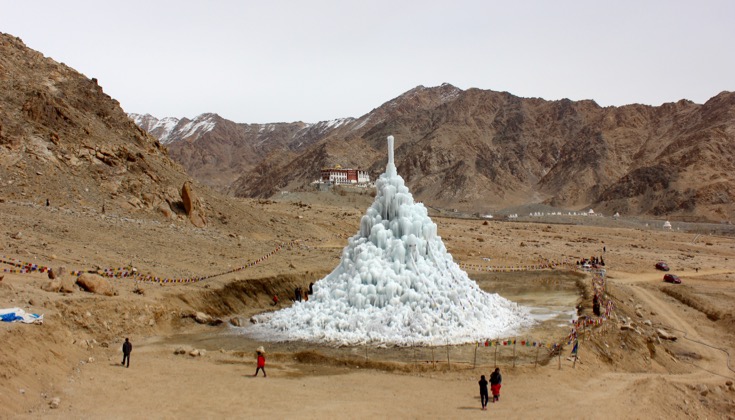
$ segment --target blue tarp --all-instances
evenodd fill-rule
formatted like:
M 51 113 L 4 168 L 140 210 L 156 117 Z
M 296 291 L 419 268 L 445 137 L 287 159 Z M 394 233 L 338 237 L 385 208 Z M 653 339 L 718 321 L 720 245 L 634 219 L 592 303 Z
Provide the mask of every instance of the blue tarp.
M 4 322 L 15 322 L 30 323 L 34 323 L 43 324 L 43 315 L 33 314 L 27 313 L 23 310 L 19 308 L 10 308 L 6 309 L 0 309 L 0 320 Z

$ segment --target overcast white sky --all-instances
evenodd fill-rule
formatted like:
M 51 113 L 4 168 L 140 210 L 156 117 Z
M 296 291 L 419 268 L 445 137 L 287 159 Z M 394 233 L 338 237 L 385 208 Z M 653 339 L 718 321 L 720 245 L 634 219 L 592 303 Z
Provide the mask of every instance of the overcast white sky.
M 298 0 L 241 1 L 139 0 L 112 1 L 0 0 L 0 31 L 20 37 L 30 47 L 97 80 L 106 92 L 118 100 L 127 112 L 188 118 L 210 111 L 237 122 L 250 123 L 305 121 L 314 122 L 344 117 L 358 117 L 417 85 L 436 86 L 446 82 L 465 89 L 473 87 L 507 92 L 524 97 L 594 99 L 600 106 L 639 103 L 656 105 L 685 98 L 701 103 L 724 90 L 735 91 L 735 0 L 502 1 Z

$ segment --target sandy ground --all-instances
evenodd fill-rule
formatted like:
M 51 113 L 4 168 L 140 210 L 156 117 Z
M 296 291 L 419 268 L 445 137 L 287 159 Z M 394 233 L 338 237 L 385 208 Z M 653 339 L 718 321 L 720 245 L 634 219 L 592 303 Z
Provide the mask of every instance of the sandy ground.
M 477 382 L 481 374 L 489 375 L 494 365 L 488 349 L 480 348 L 480 365 L 472 366 L 472 345 L 451 348 L 453 364 L 414 364 L 383 355 L 390 351 L 370 350 L 370 362 L 360 356 L 362 349 L 324 349 L 262 343 L 268 349 L 267 378 L 251 376 L 255 372 L 254 342 L 234 339 L 204 340 L 231 327 L 199 325 L 189 316 L 200 310 L 224 321 L 270 309 L 268 302 L 273 291 L 287 295 L 294 286 L 319 278 L 336 265 L 342 247 L 357 228 L 359 210 L 326 205 L 306 209 L 286 203 L 266 204 L 274 227 L 251 234 L 249 226 L 233 221 L 227 228 L 198 231 L 181 224 L 174 227 L 143 221 L 136 223 L 98 217 L 83 217 L 5 202 L 0 204 L 4 239 L 22 229 L 24 240 L 3 239 L 2 254 L 48 265 L 76 267 L 93 262 L 101 267 L 127 264 L 132 253 L 140 270 L 180 273 L 212 272 L 267 253 L 278 239 L 308 237 L 308 244 L 284 249 L 256 267 L 201 283 L 165 287 L 143 284 L 141 295 L 129 280 L 113 280 L 118 296 L 99 296 L 80 291 L 65 295 L 40 290 L 47 279 L 43 274 L 6 274 L 0 284 L 0 307 L 19 306 L 45 315 L 44 325 L 0 324 L 0 418 L 468 418 L 489 416 L 559 418 L 735 418 L 734 363 L 724 351 L 735 349 L 735 238 L 698 232 L 663 232 L 616 225 L 594 226 L 550 223 L 514 223 L 436 218 L 440 234 L 457 261 L 476 264 L 515 265 L 530 261 L 600 255 L 604 245 L 608 272 L 608 294 L 616 303 L 615 317 L 581 342 L 580 359 L 574 367 L 567 346 L 560 359 L 543 356 L 538 367 L 527 357 L 515 367 L 507 354 L 498 363 L 503 375 L 502 401 L 481 412 Z M 684 280 L 682 285 L 663 284 L 652 264 L 665 259 Z M 129 335 L 134 345 L 130 368 L 120 367 L 122 339 Z M 204 356 L 175 355 L 177 347 L 206 349 Z M 657 328 L 664 328 L 678 337 L 674 342 L 657 338 Z M 518 282 L 538 292 L 534 276 L 519 276 Z M 295 215 L 309 214 L 309 226 L 298 226 Z M 580 292 L 581 313 L 589 314 L 589 305 Z M 335 223 L 335 216 L 350 213 L 345 222 Z M 632 320 L 637 330 L 620 329 Z M 251 203 L 253 213 L 265 205 Z M 551 333 L 531 330 L 527 336 Z M 51 408 L 53 398 L 59 398 L 58 408 Z

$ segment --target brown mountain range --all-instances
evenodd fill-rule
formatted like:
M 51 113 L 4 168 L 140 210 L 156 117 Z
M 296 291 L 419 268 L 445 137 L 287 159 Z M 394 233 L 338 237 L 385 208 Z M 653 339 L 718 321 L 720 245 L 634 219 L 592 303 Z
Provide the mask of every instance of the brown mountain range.
M 325 122 L 312 126 L 301 123 L 251 126 L 228 123 L 222 131 L 215 128 L 193 141 L 172 141 L 170 154 L 203 182 L 223 188 L 238 171 L 242 175 L 230 185 L 230 192 L 241 197 L 268 197 L 282 190 L 305 190 L 318 175 L 320 168 L 338 165 L 368 169 L 373 178 L 381 173 L 385 164 L 385 136 L 396 136 L 396 158 L 399 170 L 418 199 L 437 206 L 481 212 L 538 203 L 569 209 L 595 208 L 602 212 L 658 216 L 694 220 L 732 220 L 735 208 L 735 184 L 733 146 L 735 142 L 735 93 L 723 92 L 701 105 L 686 100 L 654 106 L 636 104 L 617 107 L 601 107 L 593 101 L 548 101 L 536 98 L 520 98 L 508 93 L 476 89 L 462 90 L 448 84 L 431 88 L 419 86 L 390 101 L 358 119 L 343 120 L 338 124 Z M 229 175 L 223 180 L 206 174 L 220 171 Z M 243 127 L 236 133 L 227 134 L 234 127 Z M 255 127 L 260 134 L 247 136 Z M 243 155 L 235 161 L 231 157 Z
M 282 190 L 307 190 L 321 168 L 336 165 L 368 169 L 374 179 L 385 166 L 385 136 L 395 135 L 397 167 L 418 199 L 432 205 L 481 212 L 537 203 L 575 210 L 592 206 L 599 212 L 664 216 L 676 219 L 731 220 L 735 211 L 735 184 L 733 150 L 735 135 L 735 93 L 723 92 L 701 105 L 684 100 L 659 106 L 632 105 L 602 108 L 592 101 L 550 101 L 534 98 L 519 98 L 508 93 L 474 89 L 462 90 L 448 84 L 432 88 L 416 87 L 361 117 L 317 123 L 236 124 L 213 114 L 203 114 L 211 128 L 168 143 L 169 155 L 199 181 L 242 197 L 268 197 Z M 2 34 L 0 110 L 0 180 L 5 197 L 34 196 L 99 208 L 106 203 L 125 210 L 171 208 L 176 213 L 180 188 L 189 176 L 170 160 L 165 147 L 135 125 L 95 81 L 24 46 L 19 39 Z

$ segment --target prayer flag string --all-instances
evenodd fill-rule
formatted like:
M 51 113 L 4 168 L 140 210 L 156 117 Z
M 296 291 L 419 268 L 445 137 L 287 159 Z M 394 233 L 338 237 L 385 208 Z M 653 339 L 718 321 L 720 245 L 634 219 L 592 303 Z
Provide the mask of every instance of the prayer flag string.
M 144 275 L 138 272 L 137 269 L 130 267 L 108 268 L 93 270 L 74 270 L 69 272 L 74 276 L 78 276 L 84 273 L 92 273 L 100 275 L 104 277 L 122 279 L 129 278 L 138 281 L 166 284 L 193 283 L 229 274 L 253 267 L 265 261 L 273 255 L 285 248 L 289 248 L 306 241 L 309 239 L 303 241 L 299 240 L 294 240 L 284 244 L 280 244 L 271 251 L 257 259 L 248 262 L 244 265 L 233 269 L 218 273 L 202 276 L 197 276 L 186 278 L 171 278 L 148 275 Z M 35 272 L 43 273 L 53 271 L 50 267 L 22 261 L 5 256 L 0 256 L 0 263 L 17 268 L 5 268 L 1 271 L 10 273 L 25 274 Z

